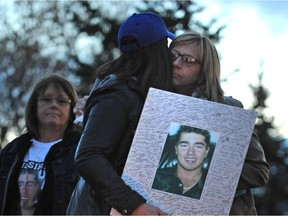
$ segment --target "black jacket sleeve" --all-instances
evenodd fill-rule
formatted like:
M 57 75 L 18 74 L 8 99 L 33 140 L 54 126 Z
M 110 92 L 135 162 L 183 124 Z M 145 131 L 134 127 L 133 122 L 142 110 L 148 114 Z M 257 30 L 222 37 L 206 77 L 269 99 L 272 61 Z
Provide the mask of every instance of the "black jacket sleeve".
M 130 188 L 120 177 L 128 155 L 132 141 L 134 132 L 140 116 L 144 102 L 137 92 L 133 91 L 127 86 L 115 86 L 99 92 L 92 100 L 89 110 L 89 115 L 86 122 L 83 133 L 80 140 L 76 154 L 76 164 L 80 173 L 96 192 L 99 192 L 105 201 L 112 207 L 123 214 L 130 214 L 140 205 L 145 202 L 144 198 Z
M 265 185 L 268 181 L 269 179 L 269 166 L 266 160 L 265 156 L 264 151 L 261 145 L 258 137 L 255 132 L 254 132 L 251 139 L 247 153 L 242 170 L 237 189 L 246 189 L 258 187 Z
M 268 182 L 269 178 L 269 165 L 266 160 L 264 151 L 261 145 L 258 137 L 256 133 L 254 132 L 253 132 L 245 159 L 241 174 L 238 185 L 237 190 L 248 189 L 262 186 L 266 184 Z M 243 108 L 243 104 L 239 101 L 231 97 L 225 97 L 225 102 L 226 104 L 238 107 Z

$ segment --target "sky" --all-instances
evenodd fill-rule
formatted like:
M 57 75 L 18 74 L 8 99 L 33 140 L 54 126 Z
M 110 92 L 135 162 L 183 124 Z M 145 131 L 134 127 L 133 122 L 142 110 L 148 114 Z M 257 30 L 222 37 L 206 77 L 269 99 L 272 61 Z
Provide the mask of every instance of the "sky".
M 288 1 L 284 0 L 280 1 L 276 0 L 199 0 L 195 2 L 206 7 L 203 11 L 194 17 L 204 23 L 209 22 L 212 18 L 216 18 L 218 26 L 228 25 L 221 33 L 222 39 L 216 46 L 221 57 L 221 78 L 228 77 L 228 81 L 221 83 L 226 95 L 232 96 L 243 103 L 245 109 L 251 109 L 254 98 L 250 85 L 257 87 L 259 83 L 258 77 L 260 72 L 264 72 L 262 82 L 264 87 L 268 89 L 269 93 L 265 115 L 270 118 L 274 117 L 274 126 L 278 128 L 281 135 L 288 139 L 288 121 L 286 93 L 288 92 L 287 77 L 288 65 L 288 30 L 287 26 L 288 16 Z M 240 69 L 234 73 L 235 69 Z

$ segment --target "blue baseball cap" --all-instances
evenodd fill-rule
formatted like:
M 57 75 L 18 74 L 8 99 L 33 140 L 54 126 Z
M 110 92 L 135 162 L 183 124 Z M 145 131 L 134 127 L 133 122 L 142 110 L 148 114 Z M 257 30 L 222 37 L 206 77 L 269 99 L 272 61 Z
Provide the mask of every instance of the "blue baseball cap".
M 167 28 L 162 18 L 156 14 L 151 12 L 144 12 L 142 13 L 135 13 L 126 20 L 120 27 L 118 33 L 118 44 L 122 52 L 136 50 L 143 47 L 151 45 L 158 42 L 164 38 L 167 37 L 171 39 L 175 39 L 175 35 L 167 30 Z M 127 37 L 131 37 L 136 40 L 136 42 L 127 44 L 123 43 L 122 44 L 122 40 Z

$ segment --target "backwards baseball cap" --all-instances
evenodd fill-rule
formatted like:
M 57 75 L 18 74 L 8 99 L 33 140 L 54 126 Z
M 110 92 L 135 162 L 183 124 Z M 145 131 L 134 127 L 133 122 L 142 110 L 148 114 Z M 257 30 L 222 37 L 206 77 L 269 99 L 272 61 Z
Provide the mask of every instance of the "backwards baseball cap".
M 136 50 L 143 47 L 151 45 L 158 42 L 164 38 L 167 37 L 171 39 L 175 39 L 175 35 L 167 30 L 167 28 L 162 18 L 156 14 L 151 12 L 144 12 L 142 13 L 135 13 L 126 20 L 120 27 L 118 33 L 118 43 L 121 51 L 124 52 L 129 51 Z M 123 43 L 124 38 L 133 38 L 132 43 Z

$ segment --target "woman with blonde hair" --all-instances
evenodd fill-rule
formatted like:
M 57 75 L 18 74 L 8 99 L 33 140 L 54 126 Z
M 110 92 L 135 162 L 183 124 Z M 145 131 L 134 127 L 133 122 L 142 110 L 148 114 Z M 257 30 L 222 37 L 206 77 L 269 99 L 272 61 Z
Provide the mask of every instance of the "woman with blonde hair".
M 171 42 L 170 47 L 173 58 L 173 84 L 177 93 L 186 95 L 211 101 L 238 107 L 243 108 L 242 103 L 234 98 L 225 96 L 220 83 L 220 63 L 217 50 L 211 40 L 207 37 L 194 32 L 188 32 L 178 36 Z M 251 189 L 265 185 L 269 179 L 269 166 L 266 160 L 263 149 L 255 132 L 254 132 L 252 136 L 241 174 L 236 192 L 230 212 L 231 215 L 256 215 L 257 213 L 254 200 Z

